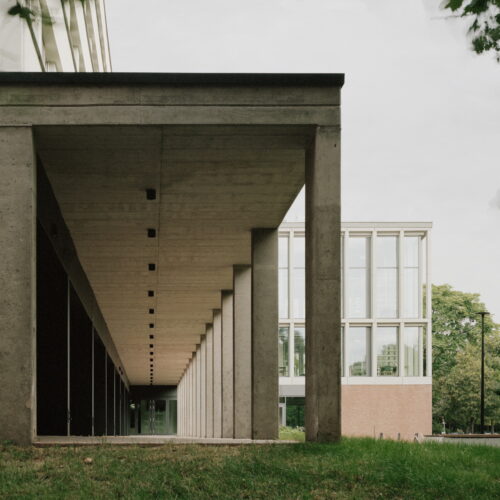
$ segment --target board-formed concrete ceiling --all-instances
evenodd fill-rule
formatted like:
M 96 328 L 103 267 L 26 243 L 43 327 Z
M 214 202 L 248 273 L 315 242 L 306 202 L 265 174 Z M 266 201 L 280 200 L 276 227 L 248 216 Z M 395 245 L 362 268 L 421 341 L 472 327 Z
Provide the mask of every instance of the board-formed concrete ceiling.
M 92 286 L 131 384 L 149 384 L 150 357 L 154 359 L 154 384 L 177 384 L 215 309 L 220 308 L 220 291 L 232 289 L 232 265 L 250 263 L 250 229 L 260 227 L 278 227 L 304 181 L 305 149 L 310 131 L 307 127 L 107 126 L 54 127 L 36 128 L 36 146 L 75 244 L 80 260 Z M 156 189 L 156 200 L 147 200 L 146 189 Z M 148 229 L 156 229 L 156 237 L 148 237 Z M 155 271 L 149 270 L 149 264 L 155 264 Z

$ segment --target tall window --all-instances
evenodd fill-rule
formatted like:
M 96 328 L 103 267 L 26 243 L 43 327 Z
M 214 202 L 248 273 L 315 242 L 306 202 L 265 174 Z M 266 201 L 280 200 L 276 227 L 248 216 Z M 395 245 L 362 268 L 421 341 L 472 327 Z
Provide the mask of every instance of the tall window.
M 394 236 L 379 236 L 376 240 L 376 265 L 377 269 L 376 274 L 376 291 L 377 313 L 378 317 L 383 318 L 396 318 L 398 311 L 398 268 L 398 254 L 397 249 L 398 237 Z
M 278 357 L 279 367 L 279 376 L 289 377 L 289 327 L 281 326 L 279 329 L 278 345 L 279 345 Z
M 347 288 L 348 292 L 348 307 L 347 316 L 351 318 L 365 318 L 369 317 L 369 270 L 370 240 L 368 237 L 355 236 L 348 239 L 348 284 Z
M 278 266 L 279 280 L 279 318 L 289 318 L 289 312 L 288 310 L 289 304 L 288 269 L 289 264 L 288 259 L 288 250 L 289 240 L 288 236 L 279 236 L 279 262 Z
M 305 327 L 295 327 L 294 330 L 294 376 L 305 376 Z
M 305 318 L 305 236 L 295 236 L 293 240 L 293 314 L 294 318 Z
M 420 326 L 406 326 L 404 330 L 404 376 L 419 376 L 420 374 L 421 328 Z
M 377 364 L 377 376 L 398 376 L 399 355 L 398 344 L 398 327 L 386 326 L 388 327 L 376 327 L 376 344 L 375 344 Z
M 406 236 L 404 239 L 404 273 L 403 277 L 404 281 L 404 291 L 403 295 L 404 307 L 404 318 L 415 318 L 419 317 L 419 244 L 420 236 Z
M 347 346 L 348 370 L 349 376 L 368 376 L 370 373 L 369 359 L 370 345 L 370 328 L 366 327 L 349 327 L 348 332 L 348 337 L 346 342 Z

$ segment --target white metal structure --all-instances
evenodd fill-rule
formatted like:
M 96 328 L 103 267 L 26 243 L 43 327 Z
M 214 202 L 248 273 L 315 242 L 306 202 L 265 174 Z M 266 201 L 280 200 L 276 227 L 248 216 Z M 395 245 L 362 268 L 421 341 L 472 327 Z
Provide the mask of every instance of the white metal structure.
M 15 0 L 1 1 L 0 14 L 0 71 L 85 72 L 111 72 L 111 65 L 105 9 L 105 0 L 22 0 L 18 2 L 21 7 L 29 9 L 23 16 L 8 13 L 9 9 L 17 4 Z
M 431 326 L 430 268 L 429 261 L 431 223 L 381 223 L 342 223 L 342 385 L 400 385 L 431 384 L 432 351 Z M 280 229 L 279 265 L 280 295 L 280 396 L 303 397 L 305 384 L 304 371 L 305 358 L 303 351 L 305 328 L 304 256 L 305 228 L 303 222 L 283 223 Z

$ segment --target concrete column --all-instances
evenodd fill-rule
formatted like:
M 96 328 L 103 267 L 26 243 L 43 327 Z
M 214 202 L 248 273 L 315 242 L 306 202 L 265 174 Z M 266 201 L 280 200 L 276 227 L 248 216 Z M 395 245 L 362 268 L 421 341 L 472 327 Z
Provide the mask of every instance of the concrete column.
M 200 353 L 201 373 L 202 379 L 200 388 L 201 390 L 201 436 L 206 438 L 206 339 L 204 336 L 201 343 Z
M 239 265 L 234 267 L 233 286 L 233 317 L 234 339 L 234 394 L 233 398 L 234 404 L 234 437 L 252 439 L 252 365 L 251 354 L 252 350 L 251 335 L 251 281 L 252 277 L 251 266 Z
M 206 327 L 206 437 L 213 437 L 214 433 L 214 422 L 213 418 L 214 414 L 213 369 L 213 324 L 207 324 Z
M 222 336 L 221 313 L 220 309 L 213 310 L 213 387 L 214 409 L 214 425 L 213 436 L 217 438 L 222 437 Z
M 201 361 L 200 346 L 197 346 L 196 356 L 195 361 L 196 359 L 196 436 L 201 437 L 201 419 L 202 415 L 201 406 L 201 385 L 202 381 L 201 368 Z
M 234 373 L 233 350 L 234 345 L 233 340 L 233 291 L 222 291 L 221 303 L 222 307 L 221 313 L 222 321 L 222 417 L 222 437 L 227 438 L 234 438 L 234 413 L 233 394 L 234 388 L 233 381 Z
M 278 439 L 279 427 L 278 405 L 279 401 L 278 372 L 278 235 L 277 229 L 252 229 L 252 386 L 252 439 Z
M 341 436 L 341 423 L 340 410 L 341 406 L 340 349 L 341 344 L 340 271 L 341 216 L 340 211 L 340 129 L 336 127 L 317 127 L 314 143 L 307 155 L 306 164 L 306 440 L 311 441 L 338 441 Z
M 0 256 L 0 381 L 0 440 L 11 440 L 20 444 L 30 444 L 36 432 L 36 395 L 35 391 L 36 341 L 36 167 L 31 127 L 2 127 L 0 131 Z

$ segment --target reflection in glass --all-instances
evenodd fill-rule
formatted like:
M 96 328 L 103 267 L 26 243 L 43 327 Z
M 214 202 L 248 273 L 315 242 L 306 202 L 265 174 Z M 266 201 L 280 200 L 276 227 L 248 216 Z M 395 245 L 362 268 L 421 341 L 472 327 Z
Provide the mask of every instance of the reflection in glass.
M 421 327 L 417 326 L 406 326 L 404 330 L 404 376 L 420 376 L 420 331 Z
M 347 350 L 348 364 L 348 372 L 349 376 L 367 376 L 370 374 L 369 359 L 369 344 L 370 328 L 366 327 L 349 327 L 348 332 Z
M 377 376 L 398 376 L 398 361 L 399 357 L 398 344 L 398 327 L 376 327 L 376 344 L 375 344 L 377 364 Z
M 350 237 L 348 241 L 348 309 L 347 313 L 350 318 L 367 318 L 369 315 L 369 263 L 370 241 L 369 237 Z
M 294 376 L 305 376 L 305 327 L 295 327 L 294 330 Z
M 278 353 L 279 371 L 279 376 L 283 376 L 288 377 L 289 375 L 289 327 L 279 327 L 279 332 L 278 345 L 279 349 Z
M 398 263 L 397 254 L 397 246 L 398 238 L 395 236 L 381 236 L 376 238 L 376 265 L 377 269 L 376 276 L 376 291 L 377 313 L 378 317 L 385 318 L 396 318 L 398 309 L 397 304 L 398 300 L 397 283 L 398 279 L 397 268 Z
M 404 238 L 404 317 L 409 318 L 417 318 L 419 314 L 419 236 L 408 236 Z
M 293 240 L 293 317 L 302 319 L 305 318 L 305 236 L 295 236 Z

